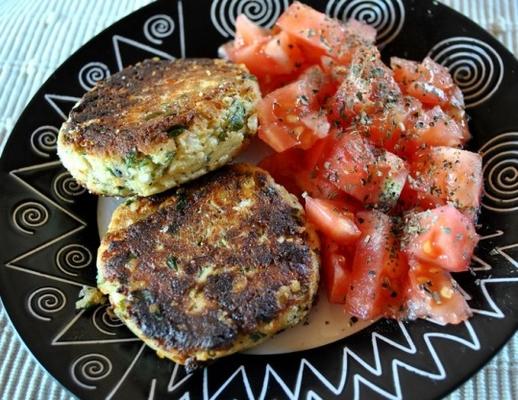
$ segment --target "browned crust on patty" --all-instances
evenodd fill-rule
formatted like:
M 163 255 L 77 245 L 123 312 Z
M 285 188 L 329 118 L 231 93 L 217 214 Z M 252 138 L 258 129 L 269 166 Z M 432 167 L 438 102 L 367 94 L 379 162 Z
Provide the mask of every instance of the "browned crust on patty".
M 298 318 L 303 318 L 310 306 L 318 286 L 318 240 L 315 233 L 306 223 L 302 208 L 296 199 L 275 183 L 265 171 L 248 165 L 227 166 L 173 192 L 138 200 L 136 204 L 125 206 L 116 212 L 109 231 L 102 242 L 98 259 L 100 288 L 107 283 L 116 285 L 118 294 L 124 296 L 124 306 L 115 308 L 121 318 L 138 330 L 137 334 L 144 339 L 149 339 L 160 353 L 178 362 L 218 357 L 252 345 L 235 345 L 262 331 L 260 338 L 270 335 L 286 327 L 280 321 L 288 310 L 300 306 Z
M 68 120 L 61 129 L 64 144 L 73 146 L 77 149 L 92 154 L 116 154 L 121 156 L 136 151 L 147 154 L 149 149 L 170 139 L 168 132 L 179 126 L 188 128 L 196 117 L 214 119 L 214 110 L 224 110 L 223 98 L 227 96 L 245 95 L 254 90 L 252 85 L 242 85 L 245 80 L 254 79 L 244 67 L 223 60 L 203 59 L 181 59 L 173 61 L 153 59 L 149 59 L 128 67 L 100 82 L 91 91 L 87 92 L 78 104 L 71 112 Z M 218 83 L 207 87 L 201 87 L 199 83 L 210 80 Z

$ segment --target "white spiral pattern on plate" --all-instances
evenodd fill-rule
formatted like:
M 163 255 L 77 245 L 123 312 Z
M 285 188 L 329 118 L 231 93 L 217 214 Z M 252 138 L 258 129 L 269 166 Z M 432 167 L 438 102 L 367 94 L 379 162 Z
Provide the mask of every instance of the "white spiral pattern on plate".
M 479 150 L 483 158 L 484 194 L 482 202 L 483 207 L 498 212 L 512 212 L 518 210 L 518 132 L 508 132 L 497 136 L 485 143 Z
M 12 220 L 15 226 L 21 231 L 32 236 L 35 232 L 35 228 L 39 228 L 48 222 L 49 218 L 49 213 L 46 207 L 41 203 L 33 201 L 28 201 L 17 206 L 12 213 Z
M 52 183 L 52 187 L 53 191 L 58 198 L 68 203 L 72 203 L 74 202 L 73 198 L 81 195 L 85 193 L 86 189 L 79 184 L 70 174 L 70 173 L 65 171 L 61 173 L 55 177 Z
M 71 367 L 71 374 L 73 379 L 76 384 L 86 389 L 90 389 L 91 390 L 97 388 L 92 383 L 103 379 L 109 375 L 113 368 L 111 361 L 104 355 L 97 353 L 90 353 L 82 356 L 75 360 Z
M 51 153 L 55 152 L 57 146 L 58 128 L 50 125 L 45 125 L 40 127 L 33 131 L 30 138 L 30 142 L 32 150 L 38 155 L 46 158 L 50 157 Z
M 155 44 L 159 45 L 163 43 L 163 39 L 169 36 L 174 32 L 175 26 L 174 20 L 169 16 L 165 14 L 159 14 L 149 18 L 144 24 L 143 29 L 144 34 L 147 40 Z
M 77 270 L 85 268 L 89 266 L 93 260 L 93 256 L 89 249 L 82 245 L 78 244 L 69 244 L 59 250 L 56 255 L 56 264 L 59 270 L 68 275 L 73 276 L 78 276 Z
M 82 87 L 86 90 L 90 90 L 94 87 L 96 83 L 109 77 L 110 75 L 110 71 L 106 64 L 99 62 L 90 62 L 82 67 L 79 73 L 79 82 Z
M 453 37 L 444 40 L 433 46 L 428 55 L 430 57 L 440 64 L 448 68 L 455 82 L 463 92 L 466 108 L 474 107 L 481 104 L 490 98 L 498 89 L 502 81 L 504 73 L 503 61 L 498 53 L 486 43 L 474 38 L 466 37 Z
M 345 21 L 351 18 L 364 22 L 373 27 L 377 30 L 377 42 L 378 46 L 382 47 L 392 41 L 400 33 L 405 21 L 405 9 L 401 0 L 329 0 L 326 6 L 326 14 L 331 17 Z
M 51 321 L 51 318 L 46 315 L 58 312 L 65 307 L 67 300 L 65 295 L 61 290 L 54 287 L 42 287 L 33 292 L 28 298 L 27 305 L 29 312 L 36 318 L 43 321 Z
M 109 306 L 104 305 L 97 308 L 94 312 L 92 318 L 93 323 L 97 330 L 107 335 L 114 336 L 117 334 L 113 330 L 113 328 L 117 328 L 123 326 L 123 323 L 116 317 L 107 310 Z
M 271 27 L 282 13 L 288 6 L 288 0 L 214 0 L 211 5 L 211 19 L 215 27 L 221 35 L 227 38 L 235 36 L 235 22 L 238 15 L 243 14 L 247 16 L 250 20 L 259 25 L 267 28 Z

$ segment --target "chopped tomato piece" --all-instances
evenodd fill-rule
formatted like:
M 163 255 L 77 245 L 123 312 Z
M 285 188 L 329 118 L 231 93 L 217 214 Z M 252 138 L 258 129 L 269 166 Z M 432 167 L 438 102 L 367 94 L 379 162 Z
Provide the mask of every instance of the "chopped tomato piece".
M 378 49 L 374 47 L 363 47 L 356 51 L 341 84 L 336 93 L 330 101 L 333 121 L 347 128 L 353 121 L 360 125 L 369 125 L 373 114 L 382 113 L 393 106 L 401 97 L 401 91 L 394 79 L 391 70 L 382 63 Z
M 375 38 L 375 30 L 360 22 L 356 21 L 352 21 L 345 25 L 338 21 L 329 17 L 324 14 L 317 11 L 308 6 L 295 1 L 280 17 L 276 24 L 279 28 L 296 38 L 304 49 L 304 53 L 312 62 L 317 62 L 322 55 L 326 54 L 331 57 L 347 62 L 350 58 L 353 50 L 361 45 L 366 45 L 373 42 Z
M 429 82 L 436 87 L 441 89 L 446 92 L 448 92 L 453 89 L 455 85 L 451 76 L 447 68 L 439 64 L 434 61 L 429 57 L 425 57 L 421 65 L 422 69 L 424 70 L 423 74 L 427 76 Z
M 483 181 L 482 174 L 482 161 L 479 154 L 450 147 L 439 146 L 425 149 L 416 153 L 410 164 L 409 188 L 415 191 L 415 197 L 419 206 L 426 208 L 431 208 L 449 203 L 460 209 L 469 213 L 476 213 L 479 207 Z
M 316 142 L 315 142 L 313 146 L 305 152 L 305 165 L 309 170 L 314 169 L 322 158 L 324 154 L 330 146 L 328 138 L 330 138 L 334 135 L 329 134 L 327 138 L 320 139 Z
M 305 168 L 292 176 L 301 191 L 305 192 L 312 197 L 324 199 L 345 201 L 349 199 L 348 203 L 351 203 L 351 199 L 345 193 L 330 182 L 320 173 L 314 169 L 309 169 Z M 360 209 L 360 206 L 356 205 L 356 209 Z
M 409 258 L 445 269 L 454 272 L 466 271 L 470 264 L 474 249 L 478 241 L 473 222 L 452 206 L 445 206 L 413 214 L 406 218 L 404 244 L 405 252 Z
M 236 63 L 241 63 L 246 65 L 250 72 L 257 76 L 263 94 L 267 93 L 294 80 L 303 70 L 307 65 L 301 50 L 293 37 L 284 32 L 273 33 L 256 25 L 245 16 L 240 14 L 236 21 L 236 36 L 235 40 L 223 45 L 221 49 L 224 56 Z
M 466 143 L 472 137 L 469 131 L 467 117 L 464 108 L 464 101 L 462 93 L 458 87 L 455 87 L 452 93 L 452 97 L 449 99 L 451 100 L 449 105 L 444 106 L 444 111 L 455 121 L 462 131 L 462 144 Z
M 322 276 L 326 289 L 329 302 L 336 304 L 343 304 L 345 301 L 350 283 L 351 265 L 351 260 L 344 248 L 331 240 L 325 238 L 322 242 Z
M 429 318 L 441 323 L 460 323 L 472 313 L 450 272 L 467 271 L 478 239 L 474 226 L 482 192 L 482 163 L 480 155 L 459 149 L 470 138 L 463 95 L 447 69 L 428 57 L 419 62 L 392 57 L 390 69 L 383 62 L 375 44 L 376 29 L 354 19 L 342 23 L 295 0 L 280 17 L 273 29 L 262 29 L 242 14 L 236 20 L 236 39 L 222 47 L 228 59 L 245 65 L 257 77 L 263 96 L 257 107 L 259 124 L 258 136 L 276 152 L 259 163 L 277 182 L 304 201 L 307 219 L 320 232 L 322 260 L 321 275 L 330 302 L 343 304 L 348 313 L 362 319 L 373 319 L 383 316 L 393 318 Z
M 462 294 L 456 281 L 451 277 L 450 273 L 434 265 L 420 262 L 410 262 L 408 295 L 407 306 L 407 317 L 411 319 L 422 318 L 428 318 L 442 324 L 458 324 L 468 319 L 472 314 L 471 310 Z
M 400 85 L 404 93 L 411 95 L 418 99 L 423 103 L 430 106 L 441 105 L 446 105 L 459 99 L 458 98 L 452 99 L 453 95 L 458 96 L 458 92 L 455 91 L 455 85 L 451 76 L 446 68 L 436 63 L 431 58 L 426 57 L 421 64 L 416 62 L 395 57 L 392 57 L 390 63 L 393 70 L 395 79 Z
M 335 200 L 331 200 L 312 198 L 306 195 L 305 197 L 305 209 L 308 220 L 323 234 L 341 244 L 352 243 L 360 236 L 360 232 L 355 223 L 354 214 L 347 207 L 346 203 Z
M 423 113 L 418 120 L 415 126 L 415 131 L 414 135 L 417 142 L 421 144 L 423 143 L 428 145 L 437 146 L 447 146 L 456 147 L 463 143 L 463 129 L 453 119 L 443 112 L 440 106 L 436 106 L 428 111 Z
M 304 78 L 267 94 L 258 105 L 259 129 L 259 137 L 276 151 L 281 152 L 295 146 L 305 149 L 310 148 L 318 139 L 326 136 L 330 128 L 325 113 L 320 110 L 317 97 L 322 87 L 323 83 L 316 80 L 314 76 L 322 73 L 319 67 L 313 67 L 312 72 L 304 74 Z
M 398 155 L 405 155 L 409 153 L 407 150 L 409 138 L 413 136 L 412 134 L 417 118 L 422 112 L 422 104 L 416 99 L 410 96 L 405 96 L 397 99 L 383 110 L 370 116 L 368 125 L 362 126 L 366 135 L 374 144 Z
M 247 45 L 237 46 L 233 41 L 223 46 L 223 52 L 226 58 L 227 58 L 235 63 L 241 64 L 245 64 L 250 72 L 255 75 L 260 79 L 270 73 L 276 65 L 274 61 L 263 52 L 266 41 L 258 41 Z
M 280 153 L 275 153 L 263 159 L 259 164 L 259 166 L 269 172 L 276 182 L 284 186 L 289 192 L 298 196 L 301 195 L 302 191 L 297 185 L 293 178 L 296 173 L 298 173 L 303 162 L 303 154 L 301 150 L 297 149 L 290 149 Z
M 331 151 L 329 155 L 323 162 L 323 174 L 328 180 L 342 190 L 358 200 L 367 204 L 377 205 L 383 208 L 390 208 L 395 204 L 406 181 L 407 171 L 403 160 L 391 153 L 373 146 L 364 138 L 356 132 L 345 132 Z
M 269 73 L 271 74 L 280 75 L 286 74 L 290 74 L 301 68 L 304 62 L 302 52 L 298 46 L 286 32 L 280 32 L 265 43 L 263 50 L 265 55 L 275 62 L 275 69 Z
M 392 225 L 390 217 L 378 211 L 357 213 L 357 218 L 361 232 L 361 236 L 356 246 L 350 280 L 350 286 L 346 300 L 346 310 L 353 315 L 363 319 L 375 318 L 383 315 L 392 316 L 398 315 L 405 298 L 405 291 L 408 267 L 405 258 L 399 251 L 399 244 L 392 231 Z
M 236 31 L 235 38 L 235 45 L 238 47 L 253 44 L 251 43 L 262 42 L 270 37 L 270 32 L 266 29 L 260 27 L 253 22 L 244 14 L 240 14 L 236 19 L 235 26 Z
M 375 28 L 363 22 L 357 20 L 351 17 L 345 24 L 345 28 L 348 35 L 353 35 L 362 38 L 365 42 L 373 44 L 376 40 L 377 32 Z

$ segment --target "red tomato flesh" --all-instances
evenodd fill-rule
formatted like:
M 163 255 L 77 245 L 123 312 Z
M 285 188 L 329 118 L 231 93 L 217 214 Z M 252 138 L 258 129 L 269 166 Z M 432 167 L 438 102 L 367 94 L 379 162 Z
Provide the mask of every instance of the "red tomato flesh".
M 421 64 L 396 57 L 392 57 L 390 62 L 391 67 L 394 71 L 394 76 L 405 94 L 409 94 L 418 99 L 423 103 L 430 106 L 443 105 L 447 105 L 450 101 L 451 94 L 453 94 L 455 86 L 448 70 L 444 67 L 436 63 L 427 56 Z
M 456 281 L 451 277 L 450 273 L 434 265 L 418 262 L 411 262 L 409 274 L 409 286 L 407 294 L 408 298 L 407 303 L 407 310 L 408 318 L 412 319 L 421 318 L 428 318 L 442 324 L 458 324 L 468 319 L 472 314 L 471 310 L 462 294 Z
M 445 206 L 414 214 L 407 217 L 405 227 L 404 250 L 409 258 L 453 272 L 466 271 L 469 267 L 474 249 L 478 241 L 478 236 L 472 221 L 452 206 Z
M 359 318 L 366 319 L 376 318 L 383 315 L 392 316 L 398 315 L 405 298 L 405 291 L 408 267 L 405 258 L 399 251 L 399 245 L 392 231 L 392 225 L 390 217 L 378 211 L 358 212 L 357 218 L 361 232 L 361 236 L 356 246 L 350 280 L 350 286 L 346 299 L 346 311 Z
M 360 235 L 360 231 L 355 223 L 354 215 L 348 208 L 346 203 L 336 200 L 314 199 L 307 195 L 304 196 L 305 202 L 305 209 L 308 220 L 321 232 L 328 237 L 341 244 L 354 242 Z
M 280 17 L 276 24 L 280 29 L 288 33 L 297 39 L 304 48 L 304 53 L 314 62 L 318 62 L 319 57 L 325 54 L 329 56 L 345 62 L 350 59 L 353 49 L 369 43 L 373 43 L 376 33 L 374 29 L 357 21 L 344 24 L 321 13 L 304 4 L 295 1 Z
M 263 50 L 265 55 L 275 62 L 275 69 L 270 71 L 270 74 L 280 75 L 293 73 L 298 69 L 300 70 L 304 62 L 302 52 L 298 46 L 286 32 L 280 32 L 265 43 Z
M 401 91 L 392 76 L 392 71 L 381 61 L 379 51 L 373 46 L 360 48 L 355 52 L 342 82 L 336 93 L 330 101 L 333 121 L 345 128 L 354 122 L 360 125 L 368 125 L 370 117 L 374 114 L 383 112 L 401 97 Z
M 266 29 L 260 27 L 253 22 L 244 14 L 240 14 L 236 19 L 235 26 L 236 31 L 234 43 L 238 47 L 249 45 L 258 42 L 262 42 L 270 37 L 270 32 Z
M 482 162 L 480 154 L 449 147 L 439 146 L 429 148 L 416 153 L 414 158 L 409 165 L 410 171 L 409 188 L 415 192 L 415 197 L 418 205 L 424 208 L 432 208 L 438 205 L 450 204 L 472 215 L 476 213 L 479 207 L 483 181 L 482 174 Z
M 319 67 L 313 67 L 311 72 L 305 74 L 303 78 L 270 93 L 261 100 L 257 107 L 259 120 L 259 137 L 276 151 L 281 152 L 293 147 L 299 147 L 303 149 L 309 149 L 318 139 L 326 136 L 330 128 L 325 113 L 321 111 L 318 103 L 317 96 L 323 86 L 324 77 Z M 320 76 L 322 80 L 315 79 L 316 74 Z
M 362 319 L 373 319 L 382 316 L 394 318 L 429 318 L 441 323 L 458 323 L 468 318 L 471 312 L 459 288 L 449 273 L 467 270 L 478 238 L 473 225 L 479 209 L 482 189 L 482 165 L 480 155 L 459 149 L 470 137 L 462 92 L 455 84 L 448 70 L 427 57 L 421 63 L 393 57 L 390 69 L 382 62 L 379 50 L 375 46 L 376 30 L 353 19 L 343 23 L 296 1 L 288 7 L 271 30 L 262 29 L 243 15 L 236 19 L 236 39 L 222 47 L 229 59 L 244 64 L 257 76 L 264 98 L 258 105 L 259 137 L 277 152 L 260 163 L 276 180 L 305 203 L 306 217 L 319 232 L 321 238 L 322 276 L 330 303 L 343 304 L 348 313 Z
M 350 283 L 351 265 L 351 260 L 344 248 L 326 237 L 322 242 L 322 276 L 326 289 L 329 302 L 335 304 L 344 304 Z
M 338 139 L 336 144 L 322 163 L 323 173 L 328 180 L 342 190 L 363 203 L 389 208 L 395 204 L 406 181 L 407 171 L 404 161 L 395 155 L 382 149 L 376 148 L 369 143 L 366 139 L 356 132 L 345 132 L 342 137 Z
M 263 95 L 294 80 L 307 65 L 301 50 L 293 37 L 284 32 L 274 34 L 270 31 L 257 26 L 244 15 L 240 15 L 236 20 L 236 39 L 221 47 L 225 57 L 236 63 L 241 63 L 246 65 L 250 72 L 257 76 Z
M 275 153 L 263 159 L 258 166 L 269 172 L 276 182 L 282 185 L 291 193 L 300 196 L 302 192 L 292 177 L 298 173 L 303 162 L 303 154 L 301 150 L 297 149 L 292 149 L 279 153 Z

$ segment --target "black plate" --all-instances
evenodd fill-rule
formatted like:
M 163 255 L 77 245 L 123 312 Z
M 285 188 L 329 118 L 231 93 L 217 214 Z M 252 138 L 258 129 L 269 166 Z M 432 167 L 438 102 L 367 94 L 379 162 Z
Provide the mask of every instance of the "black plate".
M 439 326 L 426 321 L 407 323 L 381 321 L 349 338 L 309 351 L 273 356 L 234 355 L 192 375 L 172 363 L 162 360 L 107 315 L 104 308 L 77 313 L 73 307 L 81 284 L 94 285 L 96 249 L 99 243 L 96 225 L 96 199 L 77 186 L 58 161 L 55 150 L 57 129 L 75 101 L 98 79 L 146 57 L 216 56 L 217 46 L 231 37 L 234 16 L 241 10 L 264 25 L 270 25 L 287 5 L 287 0 L 245 0 L 185 1 L 157 1 L 120 21 L 89 42 L 58 69 L 34 97 L 17 124 L 5 148 L 0 167 L 2 262 L 0 285 L 2 300 L 16 329 L 40 363 L 74 394 L 84 399 L 115 398 L 127 399 L 164 398 L 333 398 L 437 398 L 449 392 L 483 366 L 514 333 L 518 324 L 518 300 L 516 296 L 518 240 L 518 115 L 516 108 L 518 61 L 485 31 L 459 14 L 430 0 L 389 0 L 369 1 L 345 0 L 313 1 L 309 4 L 336 17 L 355 16 L 379 27 L 384 56 L 396 55 L 419 60 L 428 54 L 451 68 L 464 91 L 471 116 L 472 150 L 483 151 L 486 192 L 479 230 L 482 238 L 470 273 L 456 276 L 470 297 L 475 316 L 460 326 Z

